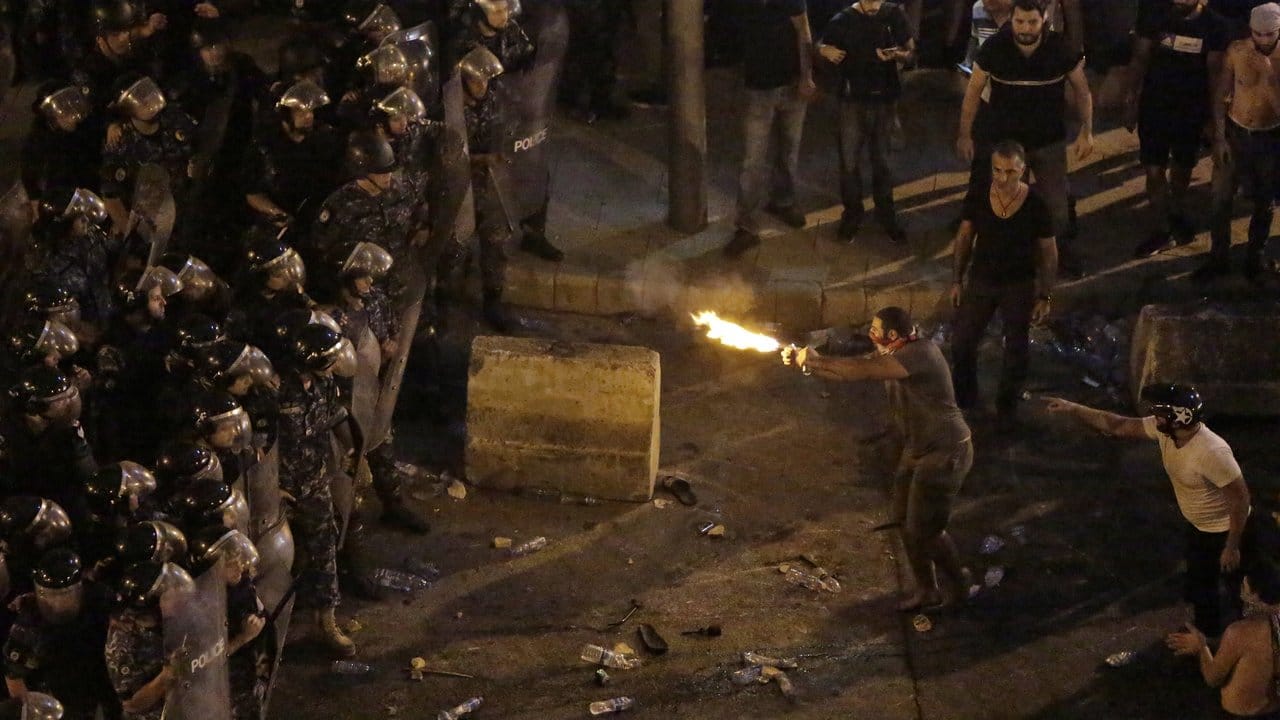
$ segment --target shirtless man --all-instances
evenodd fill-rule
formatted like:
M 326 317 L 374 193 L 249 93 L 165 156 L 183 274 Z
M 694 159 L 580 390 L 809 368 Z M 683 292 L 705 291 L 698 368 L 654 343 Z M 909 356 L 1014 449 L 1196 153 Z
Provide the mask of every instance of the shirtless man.
M 1221 707 L 1233 717 L 1273 718 L 1280 714 L 1280 701 L 1274 690 L 1275 665 L 1274 660 L 1274 645 L 1280 638 L 1273 638 L 1273 626 L 1280 611 L 1280 585 L 1272 579 L 1259 582 L 1256 589 L 1262 612 L 1234 622 L 1227 627 L 1216 654 L 1211 650 L 1204 635 L 1189 624 L 1185 631 L 1169 634 L 1165 644 L 1178 655 L 1196 657 L 1205 682 L 1212 687 L 1220 688 Z M 1246 581 L 1246 594 L 1253 589 L 1251 581 Z
M 1229 272 L 1230 231 L 1231 211 L 1236 188 L 1242 183 L 1247 189 L 1253 206 L 1248 235 L 1248 249 L 1243 273 L 1251 280 L 1260 280 L 1263 274 L 1265 246 L 1269 237 L 1276 191 L 1276 174 L 1280 160 L 1280 67 L 1280 4 L 1270 2 L 1253 8 L 1250 18 L 1251 38 L 1234 41 L 1228 47 L 1212 101 L 1214 117 L 1214 164 L 1210 259 L 1192 275 L 1195 280 L 1206 280 Z

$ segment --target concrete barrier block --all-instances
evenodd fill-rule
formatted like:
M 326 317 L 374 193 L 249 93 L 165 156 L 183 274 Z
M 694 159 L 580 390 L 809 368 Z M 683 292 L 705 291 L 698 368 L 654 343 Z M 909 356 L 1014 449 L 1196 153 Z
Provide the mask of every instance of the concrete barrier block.
M 642 502 L 651 498 L 658 465 L 660 441 L 659 410 L 660 386 L 660 357 L 656 352 L 640 347 L 550 341 L 524 338 L 480 336 L 473 341 L 468 390 L 466 467 L 469 480 L 478 486 L 503 489 L 546 488 L 569 494 Z
M 1143 308 L 1135 327 L 1131 350 L 1131 386 L 1135 404 L 1139 404 L 1140 389 L 1146 384 L 1158 382 L 1190 383 L 1197 386 L 1208 408 L 1215 414 L 1239 416 L 1280 416 L 1280 344 L 1273 341 L 1280 333 L 1280 310 L 1260 303 L 1189 308 L 1170 305 L 1150 305 Z
M 539 267 L 532 260 L 525 262 L 512 262 L 506 267 L 504 300 L 512 305 L 549 310 L 555 309 L 555 271 L 553 267 Z
M 597 313 L 597 294 L 598 276 L 595 271 L 587 268 L 565 265 L 561 264 L 557 269 L 555 277 L 555 310 L 589 315 Z
M 601 271 L 597 283 L 597 314 L 606 316 L 634 312 L 639 308 L 639 291 L 627 277 L 621 269 L 614 271 Z

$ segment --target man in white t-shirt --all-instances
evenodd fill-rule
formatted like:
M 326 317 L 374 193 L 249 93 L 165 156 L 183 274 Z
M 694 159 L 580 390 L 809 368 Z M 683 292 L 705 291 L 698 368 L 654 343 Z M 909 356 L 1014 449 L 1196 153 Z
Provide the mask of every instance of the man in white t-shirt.
M 1242 579 L 1252 566 L 1254 542 L 1250 519 L 1250 493 L 1228 443 L 1201 422 L 1203 402 L 1194 387 L 1184 385 L 1164 384 L 1144 386 L 1141 397 L 1150 405 L 1151 415 L 1143 418 L 1126 417 L 1056 398 L 1046 398 L 1048 411 L 1067 414 L 1102 433 L 1121 438 L 1158 440 L 1164 467 L 1169 476 L 1180 511 L 1188 523 L 1186 534 L 1186 600 L 1193 606 L 1195 626 L 1210 638 L 1220 635 L 1226 624 L 1240 617 L 1240 588 Z M 1220 606 L 1220 582 L 1227 583 L 1226 607 Z

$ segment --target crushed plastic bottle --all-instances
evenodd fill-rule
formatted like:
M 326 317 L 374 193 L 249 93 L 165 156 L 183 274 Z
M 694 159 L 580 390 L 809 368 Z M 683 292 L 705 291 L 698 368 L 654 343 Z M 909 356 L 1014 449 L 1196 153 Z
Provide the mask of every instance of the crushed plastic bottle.
M 539 536 L 518 546 L 514 547 L 510 550 L 510 556 L 517 557 L 527 555 L 540 551 L 547 546 L 548 542 L 545 537 Z
M 740 669 L 732 674 L 730 679 L 735 684 L 744 686 L 760 682 L 763 674 L 763 666 L 756 665 Z
M 337 660 L 332 662 L 330 668 L 331 674 L 355 676 L 369 674 L 373 669 L 371 665 L 363 663 L 347 660 Z
M 397 592 L 408 593 L 428 588 L 432 584 L 427 579 L 412 573 L 386 568 L 378 568 L 373 575 L 373 581 L 380 587 Z
M 601 504 L 600 499 L 590 496 L 569 495 L 561 495 L 559 501 L 561 504 L 570 505 L 597 506 Z
M 1004 569 L 999 566 L 993 566 L 987 570 L 984 576 L 984 585 L 988 588 L 994 588 L 1000 585 L 1004 577 Z
M 839 593 L 841 587 L 838 581 L 833 576 L 819 577 L 798 568 L 792 567 L 787 570 L 785 577 L 789 583 L 815 591 L 824 591 L 834 593 Z
M 1009 532 L 1010 536 L 1017 542 L 1020 544 L 1025 545 L 1027 540 L 1026 537 L 1026 527 L 1022 525 L 1018 525 L 1011 528 Z
M 583 647 L 580 657 L 583 661 L 617 669 L 629 670 L 639 667 L 642 663 L 641 659 L 628 653 L 618 653 L 600 646 L 589 644 Z
M 483 697 L 474 697 L 448 710 L 441 711 L 437 716 L 437 720 L 457 720 L 462 717 L 468 715 L 480 707 L 483 702 Z
M 551 500 L 558 501 L 561 495 L 560 491 L 547 488 L 525 488 L 521 494 L 535 499 L 546 500 Z
M 980 553 L 984 555 L 990 555 L 996 553 L 1004 547 L 1005 543 L 1003 539 L 997 535 L 992 534 L 985 537 L 980 546 Z
M 741 659 L 744 664 L 771 667 L 781 669 L 796 669 L 798 665 L 795 660 L 787 658 L 774 658 L 752 651 L 746 651 L 742 653 Z
M 1138 653 L 1134 651 L 1120 651 L 1109 656 L 1104 660 L 1108 666 L 1115 668 L 1122 667 L 1130 664 L 1137 659 Z
M 436 563 L 415 558 L 409 560 L 407 564 L 408 571 L 418 576 L 428 582 L 437 580 L 441 575 L 441 571 Z
M 592 702 L 589 706 L 589 711 L 592 716 L 596 716 L 616 713 L 631 709 L 635 706 L 635 702 L 633 698 L 624 696 L 601 701 Z

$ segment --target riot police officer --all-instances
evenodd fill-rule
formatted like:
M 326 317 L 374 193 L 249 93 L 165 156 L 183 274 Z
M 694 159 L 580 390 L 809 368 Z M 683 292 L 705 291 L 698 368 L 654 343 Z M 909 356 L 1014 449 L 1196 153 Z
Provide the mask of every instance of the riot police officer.
M 248 414 L 252 424 L 253 446 L 257 448 L 270 448 L 276 442 L 279 411 L 278 393 L 280 380 L 268 356 L 256 346 L 233 340 L 218 343 L 203 355 L 197 367 L 197 382 L 203 387 L 213 390 L 222 390 L 232 395 Z
M 41 205 L 41 221 L 35 232 L 39 239 L 32 268 L 45 278 L 41 281 L 60 285 L 77 300 L 83 320 L 100 332 L 112 319 L 115 309 L 115 299 L 112 290 L 112 273 L 122 247 L 119 239 L 108 235 L 102 227 L 108 219 L 107 205 L 94 193 L 84 188 L 51 191 Z
M 157 479 L 153 473 L 137 463 L 130 461 L 121 461 L 106 465 L 99 469 L 84 487 L 83 501 L 74 519 L 75 532 L 87 567 L 91 569 L 94 579 L 101 581 L 105 576 L 98 571 L 98 564 L 113 558 L 112 552 L 122 533 L 135 521 L 154 519 L 157 509 L 151 501 L 157 489 Z
M 125 569 L 118 587 L 117 605 L 110 614 L 105 652 L 108 673 L 127 720 L 160 720 L 165 696 L 177 679 L 177 673 L 169 666 L 165 650 L 160 600 L 167 592 L 194 587 L 194 582 L 187 572 L 174 563 L 139 562 Z
M 260 670 L 266 658 L 266 645 L 257 641 L 265 626 L 268 609 L 263 606 L 254 583 L 260 561 L 258 551 L 246 535 L 237 530 L 229 530 L 221 525 L 210 525 L 191 532 L 190 553 L 192 571 L 200 576 L 221 560 L 223 577 L 227 587 L 227 656 L 233 719 L 238 720 L 258 720 L 262 714 L 268 675 Z
M 319 262 L 346 238 L 359 238 L 374 242 L 389 251 L 396 260 L 401 273 L 414 272 L 419 266 L 409 247 L 423 244 L 425 237 L 414 237 L 426 224 L 426 202 L 411 195 L 409 187 L 398 172 L 399 166 L 391 144 L 374 132 L 361 131 L 351 134 L 346 155 L 346 168 L 353 179 L 341 187 L 326 199 L 318 217 L 311 249 L 313 262 Z
M 63 547 L 48 551 L 41 558 L 33 573 L 34 592 L 17 599 L 18 616 L 4 645 L 5 679 L 11 694 L 20 698 L 30 692 L 48 693 L 61 699 L 67 720 L 92 720 L 99 705 L 109 706 L 115 703 L 102 655 L 105 638 L 106 620 L 95 591 L 85 580 L 80 557 L 72 549 Z
M 246 201 L 260 222 L 291 227 L 291 231 L 305 237 L 323 199 L 338 183 L 335 171 L 341 150 L 339 141 L 328 126 L 317 122 L 316 112 L 330 103 L 328 93 L 314 81 L 304 78 L 288 88 L 275 104 L 274 119 L 263 124 L 245 162 Z
M 166 170 L 173 195 L 181 208 L 191 175 L 196 123 L 190 116 L 169 104 L 162 90 L 151 77 L 128 74 L 120 78 L 115 85 L 111 107 L 119 119 L 108 126 L 103 158 L 101 185 L 113 222 L 113 233 L 123 235 L 127 225 L 127 209 L 133 205 L 133 188 L 140 166 L 151 162 Z
M 477 235 L 479 235 L 484 319 L 497 332 L 507 332 L 512 321 L 502 304 L 506 262 L 505 245 L 510 236 L 511 222 L 493 179 L 493 167 L 501 161 L 502 119 L 498 100 L 490 85 L 493 79 L 503 74 L 503 66 L 495 55 L 484 47 L 475 47 L 458 65 L 464 88 L 466 104 L 464 109 L 471 157 L 471 175 Z M 466 261 L 468 238 L 458 238 L 442 252 L 437 270 L 437 303 L 448 294 L 452 294 L 456 269 Z
M 297 607 L 314 612 L 316 625 L 328 646 L 339 655 L 350 656 L 356 652 L 356 645 L 336 624 L 335 611 L 339 601 L 337 570 L 337 547 L 339 528 L 331 482 L 335 469 L 331 438 L 332 429 L 346 418 L 334 375 L 354 376 L 356 361 L 354 351 L 349 342 L 336 332 L 321 325 L 305 324 L 292 334 L 290 363 L 282 373 L 279 438 L 281 487 L 296 499 L 290 522 L 302 560 L 297 589 Z
M 97 469 L 93 456 L 80 424 L 81 404 L 79 389 L 56 369 L 41 365 L 22 370 L 16 383 L 8 390 L 12 405 L 0 420 L 0 436 L 6 440 L 6 451 L 0 459 L 9 485 L 8 493 L 21 492 L 49 498 L 66 507 L 73 507 L 78 500 L 78 491 Z
M 507 72 L 520 72 L 533 62 L 536 50 L 533 43 L 515 18 L 519 10 L 519 2 L 514 0 L 467 0 L 467 7 L 461 11 L 454 41 L 453 62 L 459 62 L 477 46 L 483 46 L 496 56 Z
M 341 21 L 347 32 L 340 46 L 334 51 L 331 64 L 330 81 L 334 84 L 330 87 L 341 97 L 354 88 L 354 73 L 358 59 L 381 44 L 392 33 L 401 29 L 400 19 L 388 5 L 371 0 L 349 0 L 344 6 Z
M 238 294 L 235 319 L 232 324 L 235 337 L 263 349 L 269 355 L 278 354 L 278 348 L 274 345 L 276 322 L 282 314 L 290 310 L 308 310 L 315 304 L 305 291 L 306 265 L 297 251 L 281 238 L 282 229 L 260 224 L 250 229 L 245 243 L 246 247 L 242 269 L 237 287 Z
M 111 90 L 117 78 L 130 73 L 149 74 L 157 72 L 158 68 L 152 63 L 148 63 L 145 50 L 138 41 L 155 24 L 145 16 L 143 5 L 135 0 L 93 0 L 92 17 L 94 38 L 91 49 L 72 71 L 72 79 L 75 84 L 88 89 L 89 98 L 94 108 L 95 137 L 101 138 L 105 127 L 108 105 L 116 98 Z
M 402 178 L 408 185 L 410 194 L 416 198 L 424 198 L 428 196 L 429 187 L 427 170 L 429 157 L 438 147 L 441 123 L 428 119 L 425 104 L 413 90 L 403 87 L 396 87 L 387 94 L 374 100 L 369 116 L 373 122 L 373 130 L 390 144 L 401 172 Z
M 180 322 L 190 315 L 204 315 L 220 323 L 226 323 L 233 306 L 233 292 L 229 284 L 200 258 L 186 253 L 165 253 L 160 259 L 159 265 L 173 272 L 182 286 L 167 301 L 166 316 L 173 322 Z
M 186 424 L 193 440 L 208 447 L 218 454 L 223 470 L 225 483 L 234 484 L 242 478 L 245 471 L 257 461 L 257 452 L 264 449 L 252 447 L 253 429 L 251 418 L 233 395 L 223 391 L 205 391 L 191 405 Z
M 87 88 L 60 82 L 46 83 L 38 92 L 32 105 L 34 114 L 30 129 L 23 143 L 20 159 L 23 185 L 32 199 L 40 200 L 53 190 L 68 187 L 95 190 L 98 186 L 102 138 L 93 134 L 92 124 L 88 122 L 92 111 Z

